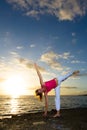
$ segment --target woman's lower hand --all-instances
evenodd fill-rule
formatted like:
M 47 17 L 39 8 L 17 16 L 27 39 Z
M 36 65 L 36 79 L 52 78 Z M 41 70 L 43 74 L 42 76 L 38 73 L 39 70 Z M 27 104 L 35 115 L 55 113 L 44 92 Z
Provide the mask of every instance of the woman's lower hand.
M 47 112 L 44 112 L 43 116 L 46 117 L 47 116 Z

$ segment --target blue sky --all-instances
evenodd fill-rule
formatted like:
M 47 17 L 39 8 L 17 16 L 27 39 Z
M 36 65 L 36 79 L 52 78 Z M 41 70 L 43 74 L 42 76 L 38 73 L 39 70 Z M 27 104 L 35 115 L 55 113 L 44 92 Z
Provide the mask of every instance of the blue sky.
M 46 80 L 66 74 L 68 72 L 76 70 L 80 70 L 80 75 L 76 77 L 72 77 L 63 83 L 61 89 L 61 94 L 83 94 L 87 93 L 87 51 L 87 0 L 67 0 L 63 1 L 59 0 L 21 0 L 4 0 L 0 2 L 0 64 L 0 94 L 13 94 L 13 91 L 8 91 L 15 86 L 19 87 L 19 92 L 21 88 L 19 86 L 23 87 L 21 94 L 33 94 L 34 90 L 39 87 L 39 83 L 38 78 L 33 65 L 34 62 L 37 62 L 40 68 L 44 80 Z M 14 82 L 16 83 L 14 86 Z

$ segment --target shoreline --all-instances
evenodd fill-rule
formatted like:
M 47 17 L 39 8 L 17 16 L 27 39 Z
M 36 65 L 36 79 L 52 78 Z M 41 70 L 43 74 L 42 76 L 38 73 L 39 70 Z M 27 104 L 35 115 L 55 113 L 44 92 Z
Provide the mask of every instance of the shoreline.
M 87 128 L 87 108 L 73 108 L 71 109 L 61 109 L 61 117 L 59 118 L 53 118 L 53 114 L 54 115 L 56 111 L 54 110 L 48 111 L 48 115 L 47 117 L 43 117 L 43 112 L 29 113 L 13 115 L 11 115 L 11 118 L 8 118 L 0 119 L 0 130 L 53 130 L 51 129 L 56 130 L 86 130 Z

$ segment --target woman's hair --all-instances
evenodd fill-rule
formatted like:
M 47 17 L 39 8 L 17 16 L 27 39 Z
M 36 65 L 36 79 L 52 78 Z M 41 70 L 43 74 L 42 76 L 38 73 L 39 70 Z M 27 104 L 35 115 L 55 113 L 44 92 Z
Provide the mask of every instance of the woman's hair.
M 38 95 L 40 100 L 41 102 L 42 100 L 43 94 L 39 92 L 39 90 L 38 88 L 35 92 L 37 97 Z

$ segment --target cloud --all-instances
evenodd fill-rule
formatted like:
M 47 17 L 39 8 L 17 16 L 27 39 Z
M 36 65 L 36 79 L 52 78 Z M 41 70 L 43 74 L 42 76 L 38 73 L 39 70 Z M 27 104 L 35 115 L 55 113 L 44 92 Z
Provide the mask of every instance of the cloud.
M 16 48 L 19 50 L 23 49 L 23 46 L 17 46 Z
M 70 87 L 72 86 L 64 86 L 61 88 L 72 89 L 76 89 L 78 88 L 74 86 Z
M 77 64 L 82 63 L 82 64 L 87 62 L 76 60 L 72 60 L 71 63 L 73 64 Z
M 51 68 L 58 70 L 63 70 L 63 66 L 58 62 L 58 59 L 63 59 L 68 60 L 71 56 L 69 52 L 66 52 L 62 54 L 58 54 L 53 52 L 54 51 L 49 51 L 51 52 L 45 53 L 42 55 L 40 60 L 46 63 L 51 66 Z
M 34 62 L 28 59 L 22 58 L 18 58 L 19 63 L 24 65 L 28 68 L 30 69 L 34 69 Z M 38 65 L 39 70 L 43 72 L 46 72 L 44 68 L 39 66 Z
M 39 16 L 39 11 L 31 10 L 32 11 L 28 11 L 26 14 L 26 16 L 30 16 L 35 17 L 38 19 L 39 19 L 38 14 Z
M 0 76 L 0 82 L 6 81 L 5 80 L 5 78 L 1 78 Z
M 40 60 L 46 63 L 52 67 L 53 68 L 59 70 L 63 69 L 62 68 L 61 64 L 56 61 L 58 59 L 58 55 L 55 53 L 51 51 L 52 52 L 46 53 L 42 55 Z
M 64 52 L 61 56 L 60 54 L 60 58 L 64 58 L 63 59 L 67 60 L 71 57 L 74 57 L 70 55 L 70 52 Z
M 17 57 L 19 57 L 19 55 L 16 51 L 13 51 L 9 52 L 12 56 L 16 58 Z
M 7 0 L 7 2 L 13 4 L 14 7 L 17 8 L 18 8 L 18 7 L 22 9 L 22 8 L 26 8 L 27 10 L 28 6 L 28 2 L 27 4 L 26 0 Z
M 23 58 L 18 58 L 19 63 L 22 64 L 23 64 L 28 68 L 32 69 L 33 67 L 33 63 L 27 59 Z
M 72 35 L 73 37 L 77 35 L 76 34 L 75 32 L 72 32 Z
M 78 93 L 81 95 L 86 95 L 87 97 L 87 91 L 85 90 L 82 91 Z
M 79 76 L 87 76 L 87 73 L 83 73 L 81 74 L 81 73 L 77 75 Z
M 35 1 L 31 0 L 7 0 L 8 3 L 13 5 L 13 7 L 15 7 L 17 9 L 21 9 L 25 15 L 35 17 L 37 17 L 44 14 L 49 14 L 55 16 L 60 20 L 72 20 L 77 16 L 82 16 L 86 14 L 87 6 L 87 0 L 33 0 Z
M 33 48 L 35 47 L 35 44 L 31 44 L 30 47 Z

